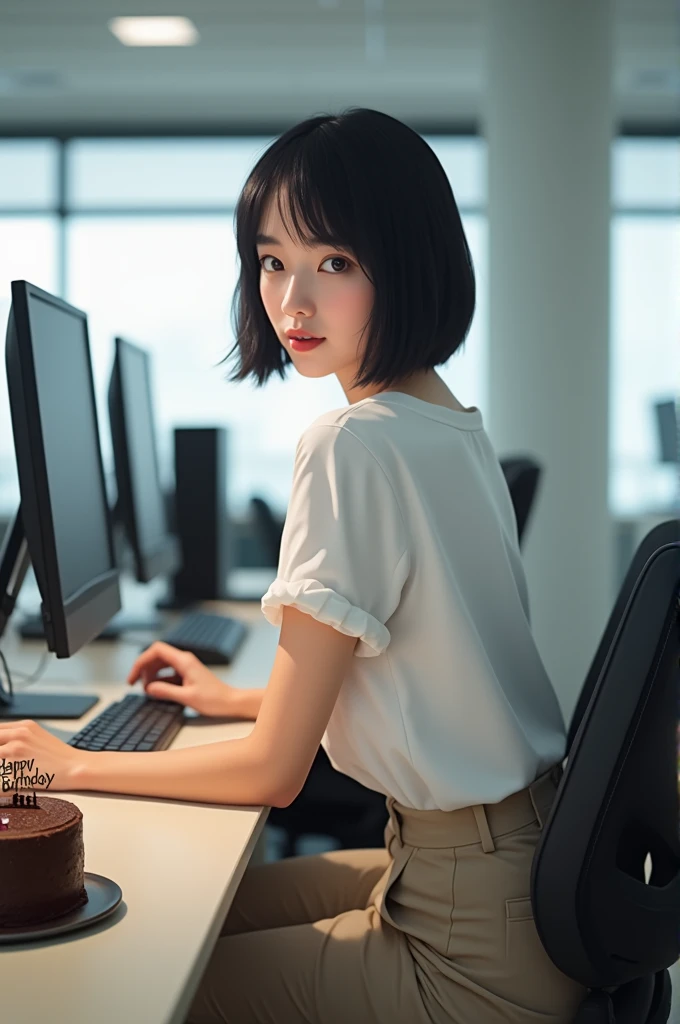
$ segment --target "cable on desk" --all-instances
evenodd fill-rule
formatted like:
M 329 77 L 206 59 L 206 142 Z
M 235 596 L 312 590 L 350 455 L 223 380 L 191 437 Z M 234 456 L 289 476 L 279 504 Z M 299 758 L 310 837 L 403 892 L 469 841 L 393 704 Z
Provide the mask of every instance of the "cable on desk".
M 11 671 L 4 654 L 0 648 L 0 663 L 2 667 L 2 673 L 0 673 L 0 698 L 4 696 L 10 704 L 15 693 L 21 692 L 39 680 L 46 668 L 51 652 L 46 648 L 43 652 L 36 668 L 31 674 L 18 670 Z M 119 640 L 115 641 L 117 647 L 133 647 L 139 655 L 141 642 L 132 640 Z M 13 677 L 22 684 L 18 687 L 13 684 Z
M 3 668 L 3 675 L 0 679 L 0 695 L 8 696 L 11 702 L 14 692 L 21 692 L 27 687 L 36 682 L 44 672 L 50 655 L 49 649 L 43 652 L 36 668 L 32 673 L 14 670 L 13 675 L 3 653 L 0 649 L 0 662 Z M 13 678 L 23 683 L 20 687 L 13 686 Z M 6 679 L 7 686 L 3 685 Z
M 47 648 L 43 652 L 36 668 L 32 673 L 26 673 L 22 671 L 14 670 L 14 677 L 23 683 L 23 686 L 28 686 L 37 681 L 44 672 L 48 662 L 51 653 Z

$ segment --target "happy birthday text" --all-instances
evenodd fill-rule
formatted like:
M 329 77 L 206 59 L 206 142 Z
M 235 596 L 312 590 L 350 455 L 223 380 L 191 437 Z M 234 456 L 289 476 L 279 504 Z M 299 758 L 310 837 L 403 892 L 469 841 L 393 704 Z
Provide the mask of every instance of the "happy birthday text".
M 2 781 L 2 793 L 24 789 L 34 789 L 38 786 L 48 789 L 54 778 L 54 773 L 41 773 L 39 768 L 35 767 L 35 759 L 14 761 L 8 760 L 3 757 L 0 761 L 0 777 Z

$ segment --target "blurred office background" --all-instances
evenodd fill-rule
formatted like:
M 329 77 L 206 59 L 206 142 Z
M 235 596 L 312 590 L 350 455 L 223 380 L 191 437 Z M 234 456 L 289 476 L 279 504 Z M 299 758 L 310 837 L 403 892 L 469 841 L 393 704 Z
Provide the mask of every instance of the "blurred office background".
M 222 359 L 233 343 L 229 313 L 237 272 L 232 220 L 235 201 L 252 164 L 276 135 L 304 117 L 353 105 L 374 107 L 400 118 L 424 135 L 446 169 L 463 217 L 478 275 L 479 305 L 466 347 L 440 374 L 464 404 L 480 406 L 499 454 L 533 453 L 544 465 L 544 482 L 525 548 L 537 637 L 567 715 L 571 710 L 632 550 L 650 522 L 678 512 L 678 463 L 663 460 L 655 403 L 675 401 L 680 379 L 680 22 L 675 0 L 259 0 L 117 3 L 112 0 L 3 0 L 0 10 L 0 322 L 4 331 L 12 279 L 25 278 L 88 312 L 106 466 L 112 466 L 104 396 L 117 333 L 154 352 L 155 397 L 164 480 L 172 487 L 171 430 L 176 425 L 226 425 L 230 440 L 229 506 L 236 532 L 238 565 L 267 564 L 254 539 L 248 501 L 257 493 L 285 516 L 297 438 L 316 415 L 346 403 L 336 378 L 272 380 L 263 388 L 225 383 Z M 188 16 L 196 32 L 186 46 L 125 46 L 109 29 L 110 18 L 135 14 Z M 0 517 L 13 512 L 19 499 L 4 371 L 0 376 Z

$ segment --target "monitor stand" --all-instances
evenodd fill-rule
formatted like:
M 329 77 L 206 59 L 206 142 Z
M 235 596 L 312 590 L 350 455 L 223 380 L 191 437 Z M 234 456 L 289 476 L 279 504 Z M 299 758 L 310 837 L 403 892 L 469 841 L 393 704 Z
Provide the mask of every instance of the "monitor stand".
M 99 701 L 98 696 L 88 695 L 77 695 L 37 693 L 17 693 L 10 697 L 4 690 L 0 696 L 0 721 L 11 719 L 75 719 L 79 718 Z

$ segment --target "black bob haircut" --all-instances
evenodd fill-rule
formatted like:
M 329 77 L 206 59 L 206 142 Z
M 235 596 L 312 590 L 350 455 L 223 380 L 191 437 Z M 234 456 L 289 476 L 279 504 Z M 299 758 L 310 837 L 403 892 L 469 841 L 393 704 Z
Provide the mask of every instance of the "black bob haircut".
M 444 364 L 461 347 L 469 330 L 475 306 L 475 278 L 471 256 L 452 189 L 445 172 L 432 149 L 418 133 L 388 114 L 365 108 L 349 108 L 337 115 L 323 114 L 298 123 L 275 140 L 255 164 L 239 196 L 234 215 L 236 239 L 241 268 L 230 312 L 236 341 L 225 362 L 238 350 L 239 365 L 228 381 L 241 381 L 252 375 L 260 387 L 274 371 L 284 378 L 291 359 L 266 314 L 260 295 L 260 267 L 255 240 L 270 198 L 276 197 L 281 218 L 290 236 L 305 248 L 315 243 L 341 248 L 354 255 L 374 287 L 374 306 L 363 331 L 370 331 L 353 386 L 392 386 L 417 371 Z

